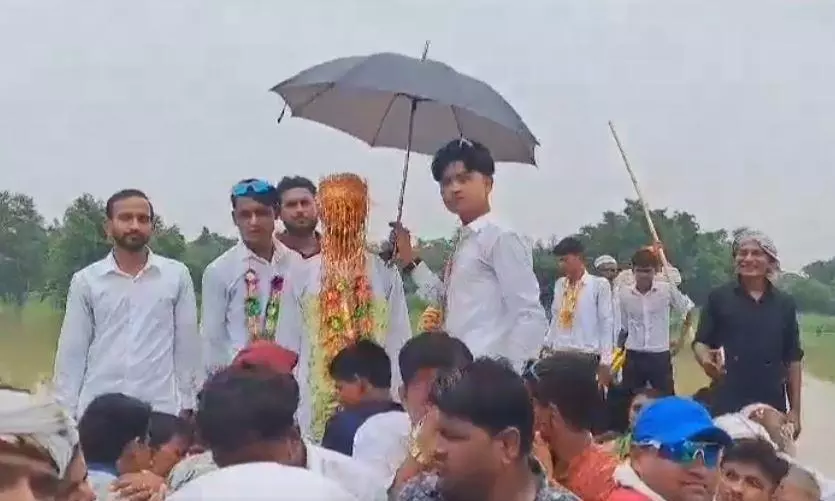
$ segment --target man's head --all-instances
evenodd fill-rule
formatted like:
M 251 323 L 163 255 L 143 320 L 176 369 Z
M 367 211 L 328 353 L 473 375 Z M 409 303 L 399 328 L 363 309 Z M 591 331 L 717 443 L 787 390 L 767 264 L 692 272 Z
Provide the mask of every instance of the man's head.
M 657 255 L 652 248 L 642 248 L 634 253 L 631 260 L 632 268 L 635 279 L 635 284 L 637 289 L 645 291 L 651 288 L 655 277 L 660 269 L 660 261 Z
M 406 342 L 398 354 L 398 363 L 403 384 L 399 391 L 402 402 L 412 421 L 417 422 L 425 416 L 429 403 L 429 392 L 438 374 L 453 371 L 473 361 L 472 353 L 462 341 L 443 332 L 425 332 L 413 337 Z
M 759 439 L 740 439 L 724 452 L 720 470 L 720 478 L 717 496 L 717 501 L 775 501 L 778 488 L 789 469 L 788 463 L 777 455 L 776 451 L 769 442 Z
M 343 406 L 350 407 L 363 403 L 373 393 L 380 390 L 389 391 L 391 386 L 391 361 L 383 347 L 370 340 L 361 340 L 356 343 L 340 351 L 331 362 L 329 368 L 329 374 L 335 381 L 338 399 Z
M 495 170 L 495 163 L 488 149 L 479 143 L 460 139 L 449 142 L 435 153 L 431 166 L 433 178 L 439 183 L 443 201 L 448 210 L 463 220 L 468 222 L 481 215 L 489 210 L 489 196 L 492 190 Z
M 639 415 L 633 429 L 633 445 L 630 455 L 632 466 L 643 482 L 667 501 L 711 501 L 716 489 L 718 462 L 724 447 L 731 444 L 730 437 L 713 423 L 706 409 L 690 399 L 679 397 L 666 397 L 649 404 Z
M 298 466 L 302 466 L 301 439 L 294 417 L 299 401 L 299 387 L 291 375 L 278 373 L 265 369 L 259 369 L 231 367 L 213 375 L 203 387 L 196 416 L 196 420 L 200 437 L 211 451 L 217 464 L 222 467 L 234 464 L 263 461 L 276 462 Z
M 493 486 L 521 468 L 527 468 L 527 459 L 532 449 L 534 412 L 523 380 L 506 361 L 480 358 L 461 369 L 438 379 L 432 389 L 431 400 L 439 411 L 438 430 L 435 454 L 440 479 L 439 488 L 446 499 L 486 499 Z
M 98 396 L 90 403 L 79 421 L 78 427 L 81 446 L 88 462 L 115 466 L 131 442 L 137 442 L 138 446 L 147 447 L 150 436 L 152 410 L 149 404 L 121 393 L 111 393 Z
M 732 250 L 736 272 L 741 278 L 775 278 L 781 269 L 776 247 L 771 239 L 761 232 L 747 230 L 740 233 L 735 239 L 732 246 Z
M 777 499 L 780 501 L 820 501 L 822 498 L 821 486 L 814 474 L 803 468 L 796 465 L 792 465 L 787 474 L 783 479 L 777 493 Z
M 114 194 L 107 200 L 105 208 L 106 217 L 105 228 L 106 233 L 116 247 L 132 252 L 143 250 L 150 240 L 154 229 L 154 209 L 146 194 L 138 189 L 125 189 Z
M 585 268 L 584 259 L 584 247 L 581 241 L 574 237 L 566 237 L 559 241 L 553 250 L 553 254 L 557 257 L 559 269 L 565 276 L 575 276 L 582 273 Z
M 580 353 L 558 352 L 533 363 L 522 372 L 532 398 L 535 412 L 537 430 L 545 440 L 553 443 L 563 438 L 569 433 L 585 433 L 590 431 L 595 417 L 603 405 L 600 395 L 596 375 L 597 364 L 588 356 Z
M 651 387 L 645 387 L 636 391 L 631 399 L 629 411 L 629 420 L 630 426 L 634 426 L 638 416 L 643 409 L 654 401 L 662 397 L 664 395 L 658 390 Z
M 316 186 L 309 179 L 299 176 L 285 177 L 276 185 L 277 194 L 277 203 L 279 210 L 278 214 L 286 229 L 290 234 L 307 235 L 314 231 L 318 222 L 318 215 L 316 203 Z
M 271 241 L 275 228 L 275 220 L 277 216 L 278 195 L 275 187 L 266 181 L 257 179 L 245 179 L 232 186 L 230 198 L 232 208 L 232 219 L 238 230 L 244 243 L 251 247 L 263 247 Z
M 613 282 L 619 271 L 618 264 L 614 257 L 607 255 L 603 255 L 594 260 L 594 267 L 599 274 L 605 278 L 611 283 Z

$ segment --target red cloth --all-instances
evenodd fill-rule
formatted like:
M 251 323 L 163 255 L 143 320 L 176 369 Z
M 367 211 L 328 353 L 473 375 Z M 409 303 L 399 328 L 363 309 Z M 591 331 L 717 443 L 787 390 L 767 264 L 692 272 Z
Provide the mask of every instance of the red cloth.
M 281 373 L 292 373 L 298 361 L 298 356 L 296 353 L 286 349 L 273 342 L 265 340 L 259 340 L 252 343 L 238 353 L 232 363 L 232 367 L 238 367 L 253 366 L 266 368 Z
M 597 444 L 591 444 L 587 449 L 570 461 L 564 475 L 563 486 L 575 494 L 584 501 L 606 501 L 616 488 L 616 484 L 613 477 L 618 461 L 615 456 L 605 450 Z
M 611 493 L 607 499 L 607 501 L 651 501 L 650 498 L 639 492 L 633 489 L 625 487 L 619 487 Z

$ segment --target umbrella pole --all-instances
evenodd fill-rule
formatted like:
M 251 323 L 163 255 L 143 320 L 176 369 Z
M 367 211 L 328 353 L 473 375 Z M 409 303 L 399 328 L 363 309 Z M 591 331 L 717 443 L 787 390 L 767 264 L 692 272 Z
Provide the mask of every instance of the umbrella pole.
M 408 127 L 407 145 L 405 153 L 399 196 L 397 207 L 396 224 L 399 225 L 402 221 L 403 211 L 405 199 L 405 192 L 408 176 L 415 115 L 418 101 L 417 99 L 412 98 Z M 378 255 L 390 266 L 394 265 L 394 258 L 397 252 L 396 245 L 395 233 L 392 232 L 387 243 Z

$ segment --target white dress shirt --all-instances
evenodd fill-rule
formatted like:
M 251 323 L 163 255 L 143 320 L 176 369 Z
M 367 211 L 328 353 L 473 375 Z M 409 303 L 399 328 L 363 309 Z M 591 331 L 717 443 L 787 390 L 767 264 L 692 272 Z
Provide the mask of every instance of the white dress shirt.
M 293 267 L 288 281 L 289 285 L 282 297 L 276 341 L 283 347 L 297 353 L 300 359 L 294 372 L 300 388 L 300 400 L 297 418 L 302 431 L 307 436 L 311 433 L 312 411 L 312 398 L 310 384 L 310 372 L 312 361 L 311 341 L 316 342 L 321 320 L 318 316 L 318 296 L 321 289 L 322 273 L 322 255 L 318 254 Z M 367 271 L 372 291 L 373 303 L 383 306 L 382 318 L 374 318 L 376 340 L 386 351 L 392 362 L 392 390 L 400 386 L 400 373 L 397 361 L 400 349 L 412 335 L 410 320 L 401 276 L 397 268 L 388 266 L 375 254 L 367 253 Z
M 668 282 L 655 280 L 650 290 L 645 293 L 641 293 L 633 286 L 618 289 L 618 297 L 622 318 L 622 324 L 629 334 L 625 343 L 628 350 L 657 353 L 669 351 L 670 347 L 670 313 L 671 309 L 675 311 L 682 316 L 686 315 L 694 306 L 693 302 L 674 285 Z
M 576 351 L 599 355 L 601 364 L 610 365 L 613 357 L 614 330 L 613 315 L 614 306 L 611 287 L 606 279 L 585 272 L 580 279 L 581 287 L 576 301 L 572 325 L 567 329 L 560 325 L 560 311 L 567 281 L 567 277 L 561 277 L 555 282 L 551 324 L 548 332 L 547 345 L 554 350 Z
M 358 428 L 354 436 L 353 457 L 375 471 L 380 476 L 385 480 L 387 488 L 391 486 L 398 470 L 409 455 L 409 444 L 412 425 L 408 414 L 403 411 L 389 411 L 371 416 Z
M 147 264 L 135 277 L 121 271 L 112 254 L 74 274 L 69 289 L 64 319 L 59 339 L 55 363 L 54 382 L 56 397 L 71 414 L 79 418 L 93 398 L 106 393 L 120 392 L 148 402 L 157 411 L 176 414 L 182 409 L 194 409 L 197 389 L 201 381 L 201 350 L 197 324 L 196 300 L 191 277 L 185 264 L 149 252 Z
M 445 331 L 463 341 L 475 356 L 504 356 L 520 369 L 526 359 L 536 357 L 543 344 L 547 330 L 547 320 L 540 299 L 540 290 L 533 269 L 532 246 L 523 237 L 497 223 L 489 213 L 462 228 L 446 284 L 422 262 L 412 271 L 411 276 L 418 287 L 418 294 L 425 300 L 435 304 L 445 304 Z
M 247 318 L 245 308 L 247 289 L 245 274 L 251 268 L 258 277 L 258 284 L 262 323 L 264 313 L 271 294 L 271 281 L 277 276 L 287 277 L 290 269 L 294 264 L 302 261 L 301 256 L 275 239 L 276 245 L 272 261 L 268 261 L 256 255 L 241 242 L 229 249 L 207 266 L 203 274 L 201 327 L 203 336 L 205 369 L 209 373 L 230 364 L 239 351 L 248 344 L 250 336 L 247 326 Z M 284 281 L 284 292 L 288 287 L 287 279 Z

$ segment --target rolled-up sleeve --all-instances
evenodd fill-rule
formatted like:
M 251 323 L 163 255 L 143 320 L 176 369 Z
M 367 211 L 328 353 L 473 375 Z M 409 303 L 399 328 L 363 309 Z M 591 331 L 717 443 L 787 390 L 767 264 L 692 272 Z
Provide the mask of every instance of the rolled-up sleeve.
M 202 350 L 198 325 L 196 299 L 193 282 L 188 269 L 182 265 L 179 291 L 175 307 L 174 330 L 174 367 L 181 409 L 193 410 L 196 406 L 196 395 L 203 378 L 201 373 L 203 368 L 202 359 Z
M 89 295 L 89 287 L 81 273 L 76 273 L 71 280 L 68 292 L 64 318 L 59 338 L 55 361 L 53 383 L 55 394 L 59 402 L 71 416 L 76 416 L 78 409 L 78 401 L 86 373 L 88 352 L 92 341 L 95 323 Z
M 599 347 L 600 363 L 603 365 L 611 365 L 613 358 L 614 345 L 615 341 L 613 333 L 614 317 L 614 304 L 612 300 L 612 291 L 608 282 L 601 278 L 596 285 L 598 286 L 597 309 L 598 323 L 600 331 L 599 334 Z
M 520 236 L 512 232 L 504 232 L 497 239 L 492 249 L 492 261 L 508 317 L 503 324 L 512 326 L 509 340 L 514 353 L 507 353 L 508 358 L 520 368 L 525 360 L 536 357 L 545 342 L 548 331 L 548 323 L 540 299 L 539 285 L 533 270 L 532 247 Z

